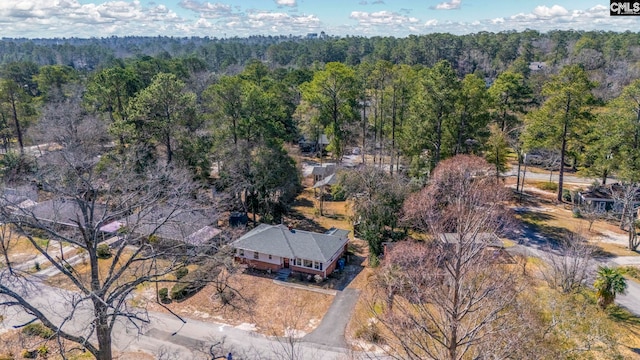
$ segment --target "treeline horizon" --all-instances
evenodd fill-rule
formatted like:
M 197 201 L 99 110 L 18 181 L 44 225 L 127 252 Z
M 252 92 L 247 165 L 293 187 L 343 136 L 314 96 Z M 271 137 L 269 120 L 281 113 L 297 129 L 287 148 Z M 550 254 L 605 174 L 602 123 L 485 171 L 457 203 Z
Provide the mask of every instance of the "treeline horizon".
M 531 60 L 549 62 L 553 64 L 581 61 L 586 57 L 593 56 L 589 66 L 598 67 L 614 60 L 625 59 L 631 62 L 640 60 L 640 33 L 622 32 L 555 30 L 543 33 L 534 30 L 499 32 L 481 32 L 463 35 L 440 33 L 402 37 L 326 36 L 311 39 L 304 36 L 257 36 L 227 38 L 205 37 L 136 36 L 93 38 L 52 38 L 48 39 L 4 38 L 0 41 L 0 65 L 18 61 L 29 61 L 41 65 L 66 65 L 82 71 L 91 71 L 112 65 L 115 60 L 145 56 L 176 57 L 194 57 L 203 61 L 209 71 L 238 73 L 239 69 L 255 58 L 274 67 L 308 67 L 318 63 L 339 62 L 351 65 L 382 60 L 397 64 L 432 66 L 441 60 L 448 60 L 460 76 L 470 73 L 475 73 L 492 79 L 505 70 L 525 51 Z M 593 49 L 599 54 L 579 53 L 584 49 Z

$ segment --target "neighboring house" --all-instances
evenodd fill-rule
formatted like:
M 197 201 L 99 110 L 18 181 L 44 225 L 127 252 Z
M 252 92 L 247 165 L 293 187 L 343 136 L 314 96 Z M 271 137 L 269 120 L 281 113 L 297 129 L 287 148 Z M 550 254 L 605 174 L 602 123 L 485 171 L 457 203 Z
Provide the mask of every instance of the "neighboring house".
M 37 204 L 38 196 L 37 190 L 30 186 L 23 186 L 25 187 L 13 188 L 6 188 L 2 189 L 2 195 L 0 195 L 0 206 L 4 206 L 12 210 L 23 209 L 30 208 Z
M 504 247 L 504 243 L 493 233 L 477 233 L 473 239 L 473 244 L 483 248 L 482 251 L 484 255 L 489 257 L 495 261 L 503 263 L 513 263 L 514 261 L 511 255 L 510 256 Z M 461 240 L 463 240 L 458 233 L 443 233 L 438 235 L 438 239 L 448 247 L 454 248 L 459 245 Z
M 144 237 L 154 236 L 164 240 L 184 243 L 193 247 L 199 247 L 206 246 L 222 232 L 212 224 L 217 223 L 217 219 L 212 216 L 208 216 L 205 212 L 197 210 L 176 210 L 168 208 L 162 208 L 146 212 L 133 214 L 125 219 L 118 220 L 105 225 L 99 230 L 109 233 L 116 233 L 125 229 L 139 236 Z
M 326 165 L 319 166 L 315 166 L 312 168 L 311 175 L 313 176 L 314 182 L 315 183 L 321 181 L 327 177 L 336 173 L 336 168 L 335 164 L 324 164 Z
M 304 137 L 301 138 L 298 143 L 301 152 L 315 152 L 320 150 L 324 151 L 329 144 L 329 140 L 326 134 L 322 134 L 316 139 L 308 139 Z
M 335 185 L 338 181 L 336 174 L 334 174 L 336 173 L 329 175 L 323 179 L 315 183 L 313 187 L 314 189 L 318 188 L 322 188 L 322 187 Z
M 231 244 L 235 251 L 235 256 L 237 260 L 257 269 L 276 271 L 287 267 L 293 272 L 319 275 L 325 278 L 334 271 L 339 260 L 347 250 L 349 230 L 332 229 L 323 234 L 299 230 L 291 229 L 284 225 L 273 225 L 261 224 Z
M 616 204 L 616 200 L 612 194 L 624 192 L 622 185 L 615 183 L 606 185 L 595 186 L 585 191 L 578 192 L 577 199 L 578 204 L 585 204 L 600 212 L 606 212 L 614 210 L 621 211 L 618 208 L 621 204 Z M 634 205 L 634 209 L 640 208 L 640 192 L 639 190 L 635 197 Z
M 15 214 L 23 218 L 27 222 L 33 222 L 43 224 L 59 226 L 63 228 L 77 228 L 79 224 L 84 224 L 84 216 L 77 202 L 72 199 L 60 198 L 45 201 L 35 204 L 30 207 L 15 211 Z M 99 219 L 104 218 L 107 210 L 106 207 L 100 204 L 95 204 L 94 213 L 94 218 Z

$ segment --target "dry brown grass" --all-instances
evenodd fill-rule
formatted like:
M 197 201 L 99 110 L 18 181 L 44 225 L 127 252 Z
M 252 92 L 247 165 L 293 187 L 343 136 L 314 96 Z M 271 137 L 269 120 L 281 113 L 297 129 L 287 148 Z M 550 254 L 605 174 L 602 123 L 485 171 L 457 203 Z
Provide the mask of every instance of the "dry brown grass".
M 21 333 L 21 330 L 11 330 L 0 334 L 0 358 L 7 358 L 22 359 L 21 354 L 23 350 L 35 350 L 39 347 L 44 345 L 48 348 L 49 352 L 46 357 L 38 357 L 39 359 L 58 360 L 64 359 L 59 353 L 59 345 L 57 339 L 48 340 L 44 340 L 37 337 L 27 336 Z M 78 345 L 62 339 L 63 347 L 66 349 L 65 356 L 67 360 L 88 360 L 95 358 L 88 352 L 81 352 Z M 134 352 L 118 352 L 114 353 L 114 360 L 153 360 L 156 358 L 148 353 L 140 351 Z
M 147 275 L 155 266 L 153 260 L 157 265 L 158 270 L 170 264 L 168 260 L 156 259 L 143 262 L 138 262 L 134 264 L 124 273 L 116 284 L 120 284 L 124 282 L 132 281 L 142 275 Z M 69 290 L 77 290 L 77 288 L 65 274 L 58 273 L 45 280 L 46 283 L 53 286 Z M 85 286 L 89 286 L 91 269 L 89 262 L 83 261 L 73 266 L 73 271 L 75 275 Z M 98 263 L 100 278 L 101 280 L 105 279 L 109 272 L 110 267 L 113 264 L 114 256 L 107 259 L 99 259 Z M 133 255 L 133 251 L 125 250 L 120 258 L 117 266 L 123 265 Z M 165 276 L 169 280 L 173 280 L 173 275 L 169 274 Z
M 285 328 L 289 327 L 307 333 L 315 329 L 322 319 L 334 299 L 334 296 L 298 289 L 291 288 L 276 284 L 269 278 L 245 274 L 239 274 L 231 278 L 230 284 L 233 288 L 238 290 L 242 297 L 236 296 L 231 305 L 222 306 L 220 302 L 214 285 L 209 285 L 193 296 L 181 302 L 173 302 L 166 307 L 181 315 L 202 320 L 220 322 L 236 326 L 243 324 L 255 324 L 256 331 L 271 335 L 282 335 Z M 149 309 L 156 311 L 167 311 L 157 304 L 150 304 Z M 150 298 L 155 298 L 154 289 L 150 288 L 145 294 Z
M 324 201 L 323 206 L 323 217 L 319 213 L 319 200 L 314 194 L 313 189 L 305 188 L 297 198 L 292 207 L 294 215 L 298 215 L 298 219 L 301 223 L 300 230 L 320 231 L 322 229 L 329 229 L 333 227 L 347 230 L 351 230 L 353 227 L 349 219 L 349 205 L 347 201 Z M 316 227 L 307 229 L 303 228 L 305 221 L 307 226 Z
M 637 252 L 628 250 L 623 242 L 616 243 L 609 238 L 612 236 L 623 237 L 627 234 L 618 228 L 617 223 L 605 220 L 596 220 L 589 231 L 589 223 L 586 219 L 580 218 L 575 218 L 569 204 L 558 204 L 554 201 L 549 200 L 544 197 L 538 197 L 531 201 L 516 206 L 528 206 L 532 207 L 532 211 L 523 214 L 519 214 L 517 217 L 535 226 L 544 234 L 552 239 L 556 239 L 560 236 L 569 232 L 576 232 L 581 234 L 585 237 L 595 246 L 602 250 L 600 255 L 613 256 L 640 256 Z

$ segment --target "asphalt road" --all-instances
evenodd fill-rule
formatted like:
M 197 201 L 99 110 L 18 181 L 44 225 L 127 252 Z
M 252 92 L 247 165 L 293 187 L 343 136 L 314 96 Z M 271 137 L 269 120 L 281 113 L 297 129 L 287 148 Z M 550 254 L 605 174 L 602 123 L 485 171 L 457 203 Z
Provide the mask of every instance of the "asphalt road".
M 529 256 L 534 256 L 542 258 L 547 258 L 551 256 L 558 256 L 553 252 L 556 250 L 549 239 L 535 230 L 533 227 L 523 225 L 520 229 L 516 229 L 511 235 L 513 239 L 518 241 L 519 244 L 510 249 L 510 252 L 514 252 Z M 617 296 L 615 302 L 624 307 L 636 316 L 640 316 L 640 284 L 633 281 L 627 281 L 627 290 L 625 294 L 621 294 Z M 605 266 L 617 266 L 629 264 L 639 264 L 640 258 L 636 257 L 616 257 L 611 259 L 601 260 L 595 259 L 592 264 L 593 269 L 592 274 L 596 272 L 597 266 L 601 265 Z M 515 211 L 531 211 L 524 209 L 518 209 Z M 589 285 L 591 285 L 594 279 L 589 279 Z
M 585 185 L 591 185 L 596 179 L 592 178 L 582 177 L 571 174 L 565 173 L 563 177 L 563 182 L 567 183 Z M 549 181 L 550 176 L 550 172 L 542 173 L 537 172 L 527 171 L 525 176 L 525 180 Z M 517 175 L 517 165 L 513 165 L 510 171 L 503 173 L 503 176 L 516 177 Z M 558 171 L 554 171 L 551 177 L 551 182 L 558 182 L 559 176 Z M 521 168 L 521 178 L 524 173 L 524 165 Z
M 296 354 L 302 354 L 301 358 L 320 360 L 347 359 L 347 352 L 343 345 L 335 348 L 331 344 L 320 346 L 315 343 L 286 338 L 282 339 L 263 336 L 254 332 L 219 323 L 205 322 L 189 319 L 185 323 L 170 314 L 147 312 L 149 323 L 138 328 L 132 323 L 122 319 L 117 322 L 113 331 L 113 339 L 114 349 L 121 351 L 146 351 L 160 358 L 185 359 L 211 359 L 209 348 L 212 344 L 222 343 L 215 347 L 216 354 L 227 354 L 230 350 L 236 359 L 270 359 L 286 357 L 289 348 L 295 348 Z M 61 328 L 73 334 L 88 336 L 93 318 L 92 308 L 88 302 L 82 302 L 74 309 L 69 305 L 79 299 L 78 294 L 49 286 L 39 281 L 35 281 L 26 286 L 16 281 L 11 284 L 12 288 L 25 296 L 53 321 L 64 324 Z M 0 326 L 0 331 L 30 322 L 34 318 L 16 307 L 10 307 L 1 312 L 4 318 Z M 333 313 L 344 325 L 340 334 L 343 336 L 348 315 Z M 346 304 L 353 300 L 350 290 L 346 295 Z

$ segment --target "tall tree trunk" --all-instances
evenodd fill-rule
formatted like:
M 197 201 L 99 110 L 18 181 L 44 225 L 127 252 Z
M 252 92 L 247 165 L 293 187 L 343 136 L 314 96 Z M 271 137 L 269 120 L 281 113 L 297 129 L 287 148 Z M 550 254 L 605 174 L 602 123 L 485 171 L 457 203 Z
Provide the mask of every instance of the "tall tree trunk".
M 382 88 L 382 89 L 380 101 L 380 129 L 379 127 L 380 133 L 379 137 L 380 141 L 379 162 L 381 170 L 383 168 L 384 160 L 383 162 L 384 148 L 384 94 L 384 83 L 383 81 Z
M 562 138 L 561 153 L 559 173 L 558 192 L 557 199 L 560 203 L 562 200 L 563 185 L 564 169 L 564 165 L 566 149 L 567 141 L 567 137 L 569 121 L 569 113 L 571 101 L 571 97 L 568 95 L 565 111 L 563 129 Z
M 165 135 L 165 142 L 167 153 L 167 164 L 170 164 L 172 160 L 173 152 L 171 144 L 170 134 L 167 132 Z
M 517 178 L 516 191 L 517 193 L 520 186 L 521 170 L 522 156 L 520 150 L 518 150 L 517 153 L 517 158 L 518 162 L 517 169 Z
M 461 113 L 460 116 L 460 120 L 458 126 L 456 152 L 455 150 L 456 155 L 463 153 L 462 146 L 463 140 L 462 140 L 464 132 L 465 126 L 466 108 L 466 104 L 465 107 Z
M 376 92 L 376 101 L 374 109 L 374 137 L 373 142 L 374 140 L 373 153 L 373 162 L 374 168 L 377 163 L 378 141 L 378 125 L 379 103 L 379 97 L 377 89 Z
M 232 117 L 232 125 L 233 137 L 234 145 L 237 149 L 238 140 L 237 131 L 237 119 L 234 117 Z
M 435 148 L 434 161 L 431 171 L 439 163 L 441 154 L 442 132 L 442 114 L 440 111 L 437 115 L 436 126 L 436 133 Z
M 20 150 L 20 153 L 23 154 L 24 153 L 24 149 L 23 136 L 22 131 L 17 112 L 17 108 L 16 104 L 15 95 L 13 91 L 10 93 L 11 99 L 12 110 L 14 122 L 16 129 L 16 134 Z
M 395 143 L 396 121 L 396 114 L 397 108 L 396 110 L 397 105 L 396 92 L 395 86 L 393 91 L 392 110 L 392 137 L 390 157 L 390 174 L 393 175 L 394 158 L 395 152 Z
M 108 308 L 99 298 L 93 301 L 95 310 L 96 336 L 98 343 L 99 352 L 96 356 L 96 360 L 112 360 L 112 338 L 111 329 L 109 325 Z
M 366 110 L 367 105 L 366 102 L 366 98 L 363 104 L 363 110 L 362 131 L 362 147 L 361 151 L 362 157 L 362 161 L 363 165 L 366 165 L 365 153 L 366 139 L 366 123 L 367 125 Z

